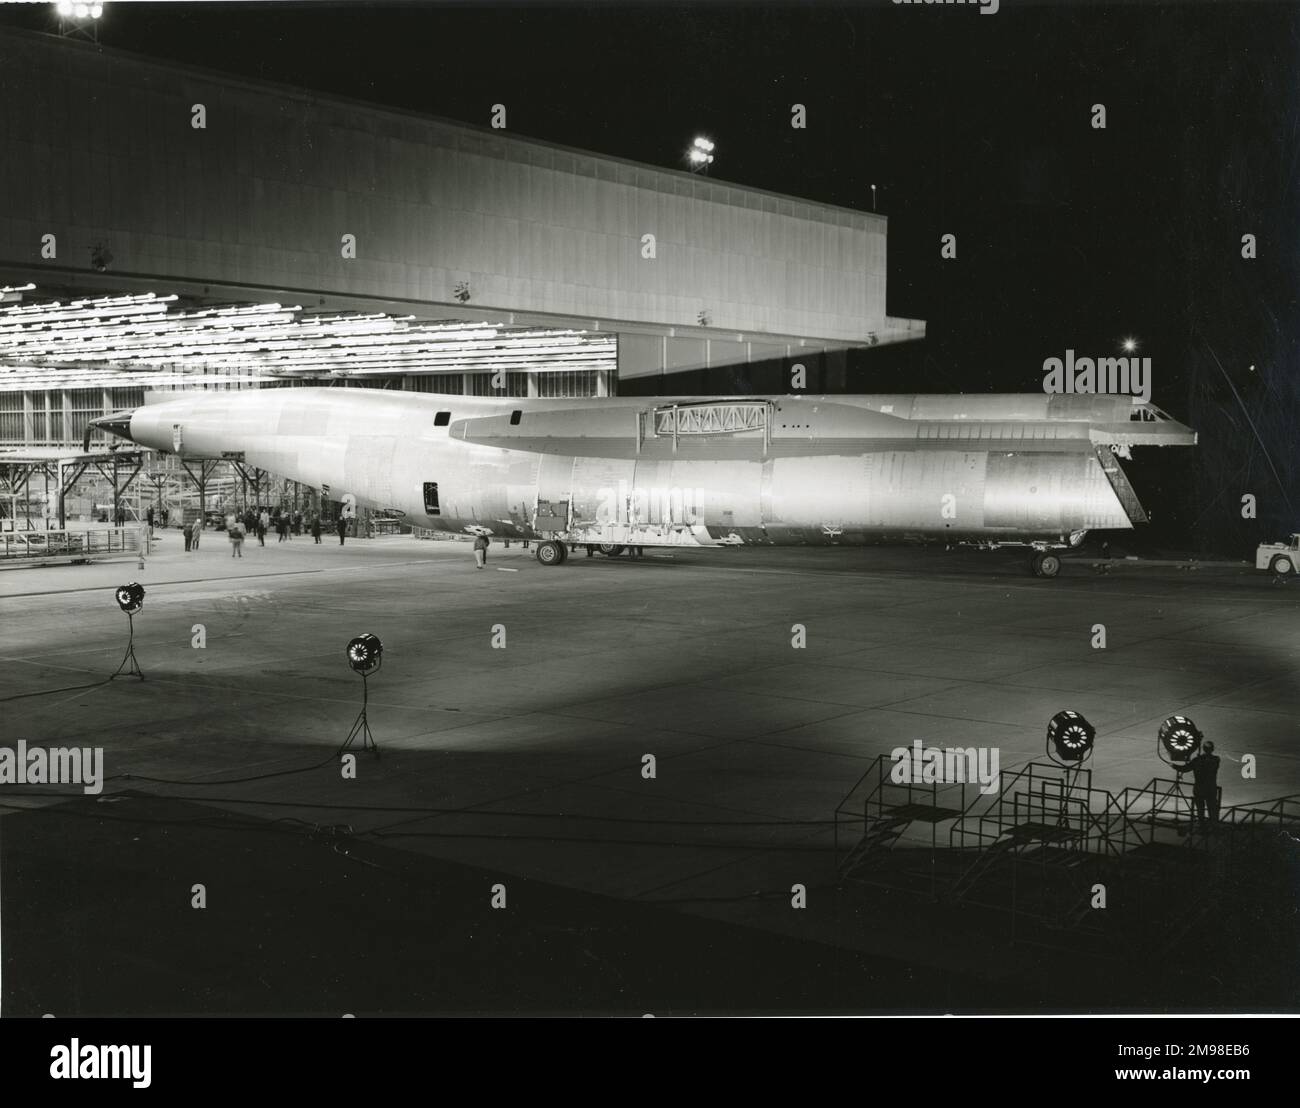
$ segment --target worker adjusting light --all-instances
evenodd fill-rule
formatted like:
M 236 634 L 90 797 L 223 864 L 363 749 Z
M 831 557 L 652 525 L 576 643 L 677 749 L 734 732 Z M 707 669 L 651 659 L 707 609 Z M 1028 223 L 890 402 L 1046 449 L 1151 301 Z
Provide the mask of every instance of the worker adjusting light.
M 382 643 L 375 635 L 365 634 L 352 639 L 347 646 L 347 655 L 349 664 L 352 669 L 363 676 L 368 676 L 381 668 L 383 651 Z
M 1090 756 L 1094 746 L 1096 734 L 1095 728 L 1081 715 L 1074 711 L 1062 710 L 1052 717 L 1047 730 L 1047 751 L 1052 760 L 1064 765 L 1079 765 Z
M 143 586 L 135 582 L 117 587 L 115 591 L 115 598 L 118 605 L 123 612 L 132 616 L 142 610 L 145 594 L 145 590 Z
M 1203 735 L 1193 721 L 1184 716 L 1175 715 L 1166 719 L 1161 725 L 1158 732 L 1158 749 L 1168 755 L 1166 762 L 1187 762 L 1201 746 Z

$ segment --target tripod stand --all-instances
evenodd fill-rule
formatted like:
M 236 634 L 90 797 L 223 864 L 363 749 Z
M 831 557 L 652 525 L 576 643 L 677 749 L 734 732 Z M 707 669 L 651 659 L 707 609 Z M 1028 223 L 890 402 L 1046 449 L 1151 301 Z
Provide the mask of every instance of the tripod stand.
M 1063 790 L 1061 796 L 1062 801 L 1057 821 L 1058 826 L 1071 830 L 1071 804 L 1074 799 L 1073 795 L 1081 775 L 1086 772 L 1083 767 L 1082 762 L 1076 763 L 1066 763 L 1057 761 L 1063 770 Z M 1082 825 L 1086 826 L 1086 816 L 1082 814 L 1087 812 L 1086 797 L 1085 792 L 1085 806 L 1081 815 Z
M 367 709 L 368 705 L 368 678 L 363 672 L 363 703 L 360 711 L 346 739 L 338 751 L 338 756 L 342 756 L 359 737 L 361 740 L 360 749 L 371 751 L 377 759 L 380 755 L 368 722 Z
M 133 615 L 128 612 L 129 625 L 130 629 L 127 649 L 123 659 L 117 670 L 109 679 L 113 680 L 120 676 L 127 677 L 135 677 L 141 680 L 146 679 L 140 667 L 134 650 L 133 639 Z

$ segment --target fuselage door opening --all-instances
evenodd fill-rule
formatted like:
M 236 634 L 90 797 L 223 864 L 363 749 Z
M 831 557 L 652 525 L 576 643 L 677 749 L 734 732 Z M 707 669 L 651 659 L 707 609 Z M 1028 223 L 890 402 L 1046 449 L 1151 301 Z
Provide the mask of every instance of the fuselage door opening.
M 425 482 L 423 488 L 425 513 L 432 517 L 440 515 L 439 492 L 437 482 Z
M 548 501 L 539 499 L 536 506 L 533 524 L 533 529 L 539 533 L 567 532 L 570 528 L 570 501 Z

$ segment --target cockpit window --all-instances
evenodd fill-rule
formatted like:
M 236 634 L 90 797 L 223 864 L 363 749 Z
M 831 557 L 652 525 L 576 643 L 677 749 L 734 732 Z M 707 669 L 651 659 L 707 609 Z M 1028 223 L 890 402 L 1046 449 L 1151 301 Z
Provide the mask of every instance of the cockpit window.
M 1170 417 L 1153 405 L 1144 404 L 1135 406 L 1130 410 L 1129 420 L 1137 422 L 1159 422 L 1169 421 Z
M 434 426 L 446 426 L 449 424 L 451 412 L 447 411 L 440 411 L 435 414 Z

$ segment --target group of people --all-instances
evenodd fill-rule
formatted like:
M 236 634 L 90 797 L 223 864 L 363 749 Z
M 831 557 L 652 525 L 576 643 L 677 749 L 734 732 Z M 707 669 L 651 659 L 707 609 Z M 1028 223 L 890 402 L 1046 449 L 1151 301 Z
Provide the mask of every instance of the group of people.
M 272 511 L 264 507 L 256 511 L 250 509 L 237 522 L 241 523 L 246 532 L 256 534 L 260 545 L 264 546 L 267 533 L 273 529 L 278 536 L 278 542 L 291 541 L 293 536 L 303 534 L 305 528 L 312 534 L 316 542 L 320 543 L 321 523 L 317 514 L 307 519 L 301 511 L 276 508 Z M 228 517 L 227 524 L 229 529 L 232 520 Z
M 280 543 L 292 540 L 293 536 L 309 532 L 316 544 L 321 544 L 322 522 L 318 513 L 307 517 L 302 511 L 277 508 L 271 509 L 264 507 L 257 510 L 250 509 L 242 514 L 231 513 L 226 518 L 226 530 L 232 546 L 232 557 L 242 557 L 242 545 L 247 535 L 255 535 L 260 545 L 265 546 L 267 533 L 274 529 Z
M 233 558 L 242 558 L 242 545 L 249 536 L 256 537 L 260 545 L 265 546 L 267 533 L 274 531 L 278 536 L 278 542 L 291 541 L 294 535 L 310 534 L 316 544 L 320 544 L 326 525 L 318 514 L 307 515 L 299 511 L 263 508 L 242 513 L 228 513 L 224 521 L 224 529 L 231 544 Z M 204 526 L 203 519 L 193 519 L 182 526 L 186 552 L 198 550 Z M 347 532 L 347 520 L 340 517 L 336 528 L 342 545 Z

